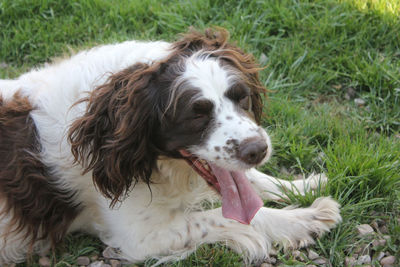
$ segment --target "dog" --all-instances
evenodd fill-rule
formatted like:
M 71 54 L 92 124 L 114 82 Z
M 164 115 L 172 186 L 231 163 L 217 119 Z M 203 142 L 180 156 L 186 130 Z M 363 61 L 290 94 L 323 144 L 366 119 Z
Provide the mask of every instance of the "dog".
M 150 42 L 132 41 L 96 47 L 79 53 L 69 58 L 30 71 L 13 80 L 0 80 L 0 264 L 25 261 L 26 256 L 52 248 L 70 232 L 81 231 L 98 236 L 104 243 L 117 249 L 120 256 L 132 262 L 155 258 L 161 262 L 180 259 L 190 254 L 201 244 L 221 242 L 241 254 L 246 262 L 260 262 L 266 259 L 276 243 L 289 247 L 299 247 L 314 243 L 312 236 L 324 234 L 341 221 L 338 203 L 329 197 L 317 198 L 309 208 L 275 209 L 264 207 L 263 200 L 279 200 L 285 197 L 284 190 L 292 190 L 296 195 L 326 185 L 327 179 L 324 174 L 314 174 L 306 179 L 291 182 L 274 178 L 254 169 L 266 162 L 272 154 L 270 137 L 260 125 L 265 89 L 258 76 L 261 69 L 252 55 L 246 53 L 230 42 L 228 31 L 217 28 L 210 28 L 202 32 L 191 30 L 172 43 L 161 41 Z M 204 202 L 215 203 L 222 200 L 221 208 L 204 209 Z

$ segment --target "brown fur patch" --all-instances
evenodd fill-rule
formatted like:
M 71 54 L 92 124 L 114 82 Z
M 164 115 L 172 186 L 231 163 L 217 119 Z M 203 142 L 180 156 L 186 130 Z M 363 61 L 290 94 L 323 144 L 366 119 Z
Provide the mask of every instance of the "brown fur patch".
M 44 165 L 40 159 L 40 145 L 37 139 L 37 132 L 33 121 L 29 114 L 33 108 L 26 97 L 22 97 L 17 92 L 12 100 L 5 102 L 0 96 L 0 199 L 4 204 L 4 208 L 0 212 L 0 217 L 11 215 L 8 233 L 3 237 L 7 239 L 7 234 L 23 233 L 25 238 L 31 242 L 31 250 L 35 241 L 42 240 L 50 240 L 54 246 L 66 233 L 70 225 L 80 211 L 79 207 L 71 203 L 75 193 L 61 190 L 53 184 L 54 178 L 50 173 L 48 167 Z

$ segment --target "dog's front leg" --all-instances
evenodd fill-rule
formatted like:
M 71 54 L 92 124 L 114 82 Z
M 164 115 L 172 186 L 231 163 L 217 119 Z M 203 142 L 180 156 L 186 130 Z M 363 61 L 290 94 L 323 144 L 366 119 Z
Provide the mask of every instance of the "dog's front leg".
M 142 225 L 142 230 L 133 234 L 127 233 L 122 236 L 118 245 L 125 257 L 132 261 L 142 261 L 149 258 L 159 258 L 161 262 L 181 259 L 187 256 L 202 244 L 209 243 L 222 242 L 244 256 L 246 261 L 258 262 L 267 258 L 271 249 L 271 244 L 277 242 L 283 245 L 292 247 L 303 246 L 314 242 L 312 237 L 313 233 L 320 235 L 327 231 L 340 221 L 339 206 L 335 201 L 329 198 L 318 198 L 309 208 L 287 209 L 275 209 L 263 207 L 259 210 L 249 225 L 243 224 L 231 219 L 223 218 L 221 208 L 206 211 L 175 214 L 173 218 L 169 219 L 152 218 L 147 221 L 146 225 Z M 129 238 L 135 236 L 134 240 Z
M 299 194 L 304 195 L 308 191 L 315 190 L 319 188 L 324 188 L 327 183 L 327 178 L 325 174 L 311 174 L 308 178 L 299 180 L 291 181 L 284 180 L 272 177 L 261 172 L 253 168 L 246 173 L 248 178 L 255 189 L 260 195 L 263 199 L 268 200 L 280 200 L 285 198 L 285 191 L 289 190 L 295 194 Z

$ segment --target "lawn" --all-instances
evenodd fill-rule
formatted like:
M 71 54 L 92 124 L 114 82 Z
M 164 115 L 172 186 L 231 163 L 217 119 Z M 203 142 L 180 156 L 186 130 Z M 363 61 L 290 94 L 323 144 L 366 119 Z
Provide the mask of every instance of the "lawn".
M 77 50 L 99 44 L 135 39 L 153 40 L 160 39 L 174 41 L 178 33 L 185 32 L 190 25 L 200 29 L 214 25 L 225 27 L 230 31 L 232 40 L 256 57 L 265 68 L 260 77 L 270 92 L 266 102 L 264 124 L 273 139 L 274 154 L 270 162 L 261 168 L 265 172 L 284 179 L 289 179 L 313 172 L 325 172 L 329 178 L 328 189 L 313 195 L 299 197 L 288 195 L 288 203 L 267 202 L 268 206 L 283 207 L 290 204 L 309 205 L 318 195 L 330 195 L 340 202 L 343 221 L 338 227 L 317 241 L 312 249 L 327 260 L 327 266 L 343 266 L 346 257 L 372 256 L 372 266 L 381 266 L 375 258 L 382 252 L 396 256 L 399 265 L 400 254 L 400 0 L 335 0 L 317 1 L 283 0 L 233 1 L 225 0 L 191 1 L 123 0 L 119 1 L 99 0 L 0 0 L 0 78 L 12 78 L 53 58 L 70 54 Z M 57 248 L 54 261 L 58 267 L 74 265 L 78 256 L 100 254 L 104 246 L 97 239 L 76 233 Z M 201 246 L 190 258 L 165 266 L 243 266 L 239 256 L 220 244 Z M 280 264 L 286 266 L 301 266 L 313 263 L 281 250 L 275 257 Z M 374 234 L 360 237 L 355 227 L 360 224 L 380 225 Z M 378 245 L 372 244 L 374 240 L 386 240 Z M 36 266 L 37 256 L 29 265 Z M 146 267 L 155 261 L 143 263 Z

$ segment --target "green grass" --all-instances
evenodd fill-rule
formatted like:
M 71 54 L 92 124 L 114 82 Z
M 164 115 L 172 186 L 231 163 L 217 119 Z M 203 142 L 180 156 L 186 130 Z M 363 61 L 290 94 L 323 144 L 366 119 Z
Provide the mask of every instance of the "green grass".
M 343 224 L 319 240 L 314 249 L 329 259 L 333 266 L 342 266 L 345 256 L 354 254 L 359 245 L 369 241 L 358 238 L 354 226 L 360 223 L 369 223 L 377 217 L 388 221 L 390 240 L 382 249 L 400 257 L 400 226 L 397 220 L 400 213 L 400 0 L 350 0 L 302 1 L 298 0 L 240 1 L 217 0 L 201 1 L 164 1 L 148 0 L 118 1 L 96 0 L 71 1 L 55 0 L 0 0 L 0 62 L 6 63 L 7 67 L 0 67 L 0 78 L 16 77 L 28 69 L 75 50 L 99 44 L 134 39 L 160 39 L 171 40 L 192 25 L 199 29 L 214 25 L 225 27 L 231 32 L 232 39 L 261 60 L 266 69 L 262 72 L 261 79 L 271 91 L 265 110 L 264 126 L 268 128 L 274 143 L 274 157 L 261 170 L 284 179 L 292 179 L 282 172 L 283 167 L 293 173 L 309 173 L 313 171 L 325 171 L 330 179 L 328 189 L 320 194 L 331 195 L 342 204 Z M 201 247 L 187 259 L 171 265 L 176 266 L 241 266 L 240 256 L 219 245 Z M 79 255 L 89 255 L 102 251 L 100 241 L 87 236 L 78 235 L 69 238 L 57 251 L 57 266 L 72 264 Z M 308 205 L 317 196 L 289 197 L 293 202 Z M 280 251 L 278 258 L 286 265 L 300 264 Z M 353 98 L 362 98 L 367 103 L 360 107 L 354 104 Z M 280 208 L 287 204 L 266 203 Z M 355 95 L 348 98 L 345 93 L 352 91 Z

